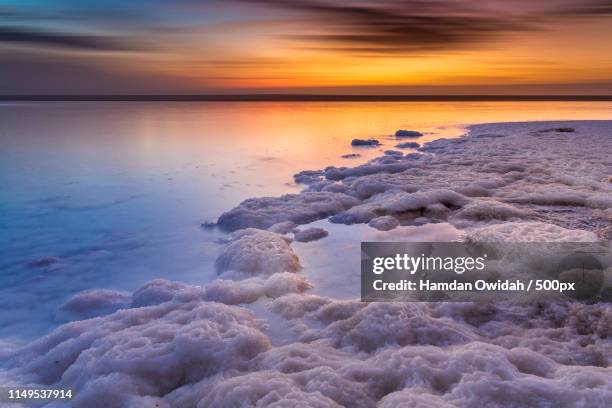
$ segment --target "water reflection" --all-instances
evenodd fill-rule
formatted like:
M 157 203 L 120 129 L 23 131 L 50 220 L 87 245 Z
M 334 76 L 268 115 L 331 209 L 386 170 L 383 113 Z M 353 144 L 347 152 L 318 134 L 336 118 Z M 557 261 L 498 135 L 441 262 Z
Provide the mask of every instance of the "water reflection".
M 214 278 L 212 264 L 218 250 L 219 230 L 202 230 L 199 225 L 249 197 L 281 194 L 300 189 L 292 183 L 292 175 L 300 170 L 361 163 L 398 143 L 390 135 L 400 128 L 420 130 L 426 134 L 417 142 L 461 135 L 466 124 L 483 122 L 564 119 L 612 119 L 612 103 L 537 102 L 477 103 L 390 103 L 44 103 L 0 104 L 0 336 L 34 337 L 48 330 L 63 319 L 55 311 L 72 293 L 94 287 L 132 290 L 156 276 L 201 284 Z M 308 254 L 327 245 L 351 245 L 348 236 L 332 231 L 330 238 L 303 247 L 304 264 L 309 264 Z M 313 273 L 323 291 L 330 284 L 323 281 L 336 262 L 332 256 Z M 378 138 L 384 145 L 379 148 L 350 148 L 352 138 Z M 57 260 L 49 264 L 32 262 L 47 257 Z M 361 153 L 359 158 L 341 159 L 347 153 Z

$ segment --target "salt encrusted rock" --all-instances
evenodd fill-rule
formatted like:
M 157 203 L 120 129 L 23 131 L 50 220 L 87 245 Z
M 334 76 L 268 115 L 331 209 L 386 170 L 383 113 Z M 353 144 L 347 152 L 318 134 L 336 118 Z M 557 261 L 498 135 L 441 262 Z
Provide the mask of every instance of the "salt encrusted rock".
M 355 153 L 349 153 L 351 154 L 347 154 L 341 155 L 341 158 L 348 159 L 352 158 L 356 158 L 361 157 L 361 154 Z
M 424 135 L 420 132 L 411 130 L 397 130 L 395 133 L 395 137 L 398 138 L 414 138 L 419 137 Z
M 383 153 L 388 156 L 402 157 L 403 155 L 403 153 L 399 151 L 395 150 L 387 150 Z
M 315 227 L 309 228 L 303 230 L 299 230 L 294 233 L 294 237 L 295 241 L 302 242 L 309 242 L 318 240 L 324 238 L 328 236 L 328 232 L 322 228 Z
M 295 272 L 301 269 L 299 259 L 292 249 L 282 236 L 271 232 L 251 228 L 235 233 L 230 244 L 226 246 L 215 262 L 216 267 L 218 272 L 233 271 L 254 275 L 265 274 L 272 274 L 278 272 Z
M 306 192 L 298 194 L 289 194 L 278 197 L 271 197 L 255 198 L 244 201 L 237 207 L 221 215 L 218 221 L 218 225 L 225 230 L 232 231 L 249 227 L 266 229 L 279 222 L 291 221 L 297 224 L 306 224 L 332 215 L 356 205 L 359 201 L 355 198 L 342 193 L 320 192 Z
M 394 229 L 400 225 L 399 221 L 395 217 L 389 216 L 380 216 L 369 221 L 368 225 L 379 230 L 384 231 L 388 231 Z
M 352 146 L 379 146 L 380 144 L 379 140 L 373 139 L 353 139 L 351 143 Z
M 416 149 L 420 147 L 420 144 L 415 142 L 403 142 L 405 143 L 400 143 L 394 146 L 397 148 L 406 149 L 408 148 L 415 149 Z

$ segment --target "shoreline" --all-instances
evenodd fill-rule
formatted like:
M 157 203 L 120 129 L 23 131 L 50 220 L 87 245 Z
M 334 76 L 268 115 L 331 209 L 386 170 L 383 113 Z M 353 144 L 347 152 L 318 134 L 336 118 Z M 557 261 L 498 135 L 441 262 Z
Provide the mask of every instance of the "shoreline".
M 252 198 L 219 217 L 218 226 L 227 231 L 251 227 L 267 229 L 276 223 L 291 221 L 299 225 L 329 217 L 332 223 L 351 224 L 375 222 L 377 218 L 399 214 L 401 219 L 398 225 L 411 225 L 408 221 L 425 217 L 429 222 L 447 220 L 461 228 L 470 223 L 479 224 L 517 220 L 551 221 L 561 227 L 575 228 L 580 226 L 599 233 L 601 238 L 612 238 L 612 228 L 604 222 L 610 221 L 612 185 L 609 178 L 612 172 L 606 160 L 612 153 L 606 134 L 612 130 L 612 121 L 549 121 L 545 122 L 513 122 L 470 125 L 464 137 L 435 140 L 418 149 L 418 153 L 384 155 L 354 167 L 328 167 L 322 170 L 306 170 L 294 175 L 295 181 L 307 186 L 302 192 L 275 197 Z M 566 212 L 566 208 L 580 211 L 575 220 L 561 220 L 554 211 Z M 523 149 L 533 149 L 528 157 L 522 157 Z M 601 223 L 589 223 L 590 218 L 601 219 Z

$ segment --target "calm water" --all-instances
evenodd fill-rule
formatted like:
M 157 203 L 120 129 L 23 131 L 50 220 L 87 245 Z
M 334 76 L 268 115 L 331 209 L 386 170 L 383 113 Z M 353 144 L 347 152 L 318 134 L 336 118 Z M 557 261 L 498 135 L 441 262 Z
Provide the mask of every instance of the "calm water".
M 90 288 L 135 289 L 152 278 L 161 277 L 200 284 L 215 279 L 212 264 L 219 248 L 220 232 L 200 229 L 200 224 L 216 217 L 242 200 L 253 196 L 274 195 L 300 190 L 292 181 L 292 175 L 300 170 L 361 163 L 396 144 L 389 136 L 399 127 L 427 132 L 421 141 L 460 136 L 467 124 L 500 121 L 572 119 L 612 119 L 612 103 L 439 103 L 112 103 L 38 103 L 0 104 L 0 340 L 26 340 L 46 332 L 66 319 L 57 309 L 71 294 Z M 330 294 L 339 283 L 324 279 L 330 269 L 340 267 L 333 254 L 343 250 L 354 252 L 360 238 L 372 238 L 373 231 L 364 226 L 353 230 L 319 221 L 332 232 L 329 238 L 316 243 L 295 245 L 318 292 Z M 456 232 L 442 229 L 414 230 L 403 230 L 403 239 L 452 239 Z M 350 148 L 350 139 L 376 137 L 387 145 L 380 149 Z M 338 291 L 340 296 L 358 296 L 358 276 Z M 32 266 L 33 260 L 52 256 L 58 261 L 48 266 Z M 361 159 L 340 159 L 342 153 L 361 152 Z M 357 269 L 344 265 L 345 272 L 354 275 Z

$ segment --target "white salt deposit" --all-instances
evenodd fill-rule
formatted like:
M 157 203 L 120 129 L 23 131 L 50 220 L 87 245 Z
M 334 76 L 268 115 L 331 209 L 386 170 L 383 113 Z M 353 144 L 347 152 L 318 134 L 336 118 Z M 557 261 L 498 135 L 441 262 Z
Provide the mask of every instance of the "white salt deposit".
M 250 199 L 245 201 L 232 210 L 223 214 L 218 221 L 219 226 L 230 231 L 251 227 L 266 229 L 280 222 L 291 221 L 297 224 L 309 223 L 318 219 L 324 218 L 349 208 L 359 202 L 356 198 L 341 193 L 321 192 L 306 192 L 298 194 L 290 194 L 275 198 L 271 197 Z
M 101 289 L 89 290 L 78 293 L 70 298 L 62 307 L 63 310 L 71 314 L 73 317 L 83 319 L 108 314 L 131 305 L 132 298 L 131 294 L 127 292 Z
M 233 239 L 216 260 L 216 266 L 219 273 L 227 271 L 234 271 L 252 275 L 267 274 L 279 272 L 295 272 L 301 269 L 298 257 L 283 237 L 272 232 L 251 228 L 241 230 L 234 234 Z
M 439 140 L 424 145 L 422 154 L 403 156 L 387 155 L 355 168 L 333 168 L 301 174 L 308 187 L 300 194 L 250 199 L 219 217 L 218 226 L 234 232 L 220 252 L 216 265 L 223 278 L 200 287 L 156 278 L 131 294 L 100 290 L 81 293 L 68 300 L 64 308 L 81 316 L 108 315 L 65 324 L 46 336 L 23 347 L 0 345 L 1 376 L 9 382 L 73 388 L 77 397 L 67 405 L 74 407 L 283 407 L 609 407 L 612 400 L 612 309 L 608 303 L 584 304 L 577 302 L 509 303 L 366 303 L 355 300 L 309 294 L 309 268 L 303 269 L 286 233 L 316 235 L 311 228 L 296 232 L 296 226 L 327 218 L 338 223 L 370 223 L 384 239 L 398 238 L 398 231 L 423 223 L 445 221 L 465 230 L 467 240 L 481 242 L 595 241 L 610 236 L 611 151 L 611 122 L 557 122 L 473 125 L 469 136 L 456 140 Z M 271 342 L 272 333 L 288 332 L 281 342 Z M 548 131 L 571 127 L 574 131 Z M 316 245 L 293 244 L 297 248 Z

